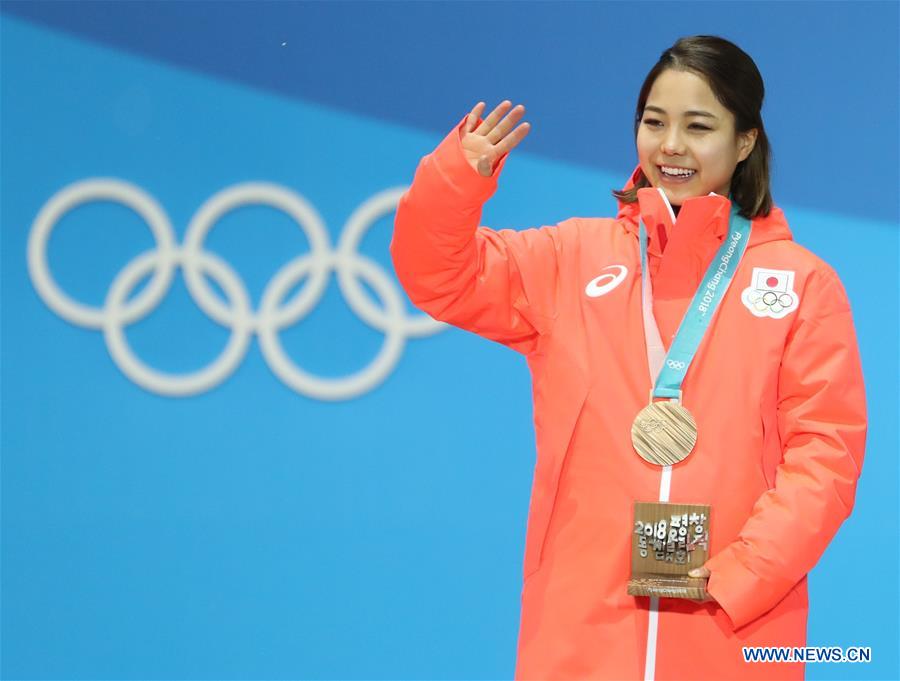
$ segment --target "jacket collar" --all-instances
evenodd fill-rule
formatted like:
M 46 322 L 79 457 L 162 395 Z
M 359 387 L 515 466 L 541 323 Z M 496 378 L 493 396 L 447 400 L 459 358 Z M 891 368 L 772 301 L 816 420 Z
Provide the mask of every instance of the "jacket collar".
M 704 234 L 711 230 L 719 240 L 723 239 L 727 231 L 732 202 L 729 198 L 713 193 L 708 195 L 688 198 L 683 202 L 676 220 L 664 192 L 652 187 L 638 189 L 636 202 L 628 204 L 619 200 L 617 218 L 637 240 L 640 221 L 642 217 L 648 230 L 648 253 L 661 255 L 660 231 L 662 230 L 668 238 L 676 224 L 698 234 Z M 792 235 L 782 210 L 774 205 L 768 215 L 753 218 L 751 236 L 748 247 L 774 240 L 792 240 Z M 623 189 L 627 190 L 634 186 L 640 176 L 640 165 L 638 164 Z

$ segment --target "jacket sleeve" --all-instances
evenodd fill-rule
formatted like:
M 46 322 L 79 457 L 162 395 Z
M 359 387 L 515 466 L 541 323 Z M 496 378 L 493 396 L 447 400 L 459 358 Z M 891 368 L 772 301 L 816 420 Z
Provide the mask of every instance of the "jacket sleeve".
M 395 270 L 402 286 L 414 304 L 434 318 L 473 332 L 527 354 L 534 350 L 540 336 L 549 332 L 554 317 L 558 277 L 559 236 L 557 226 L 520 230 L 494 230 L 478 225 L 483 205 L 496 190 L 498 176 L 508 156 L 504 154 L 497 163 L 492 176 L 484 177 L 468 164 L 461 146 L 461 137 L 465 123 L 465 117 L 434 151 L 421 159 L 412 184 L 401 198 L 396 211 L 393 236 L 390 248 Z
M 841 283 L 830 268 L 812 275 L 821 279 L 816 286 L 806 285 L 804 299 L 786 343 L 778 378 L 777 418 L 783 456 L 775 472 L 774 485 L 757 500 L 737 539 L 706 562 L 710 574 L 707 589 L 730 618 L 734 629 L 740 628 L 774 607 L 815 565 L 845 518 L 850 515 L 863 460 L 867 421 L 863 378 L 849 303 Z

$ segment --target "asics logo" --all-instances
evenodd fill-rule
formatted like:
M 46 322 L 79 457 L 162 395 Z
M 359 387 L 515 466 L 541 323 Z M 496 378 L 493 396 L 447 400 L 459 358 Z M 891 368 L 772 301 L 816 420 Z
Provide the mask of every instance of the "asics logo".
M 585 289 L 586 295 L 590 297 L 598 297 L 610 292 L 620 284 L 628 274 L 628 268 L 622 265 L 611 265 L 603 269 L 617 271 L 617 273 L 609 273 L 603 274 L 595 278 L 588 283 Z
M 336 248 L 332 249 L 324 221 L 305 198 L 284 186 L 256 181 L 229 186 L 212 196 L 197 210 L 187 228 L 183 244 L 178 245 L 168 215 L 152 196 L 133 184 L 111 178 L 94 178 L 74 183 L 56 192 L 39 211 L 29 235 L 27 258 L 30 277 L 38 294 L 59 316 L 76 325 L 101 331 L 113 360 L 124 374 L 146 390 L 169 396 L 187 396 L 211 390 L 229 377 L 243 360 L 253 334 L 258 335 L 261 352 L 273 373 L 293 390 L 319 400 L 346 400 L 363 394 L 381 383 L 397 364 L 407 338 L 430 335 L 448 326 L 421 314 L 409 316 L 399 289 L 381 266 L 356 251 L 365 232 L 383 215 L 394 212 L 405 188 L 386 189 L 363 202 L 348 219 Z M 102 307 L 85 306 L 62 291 L 49 270 L 46 245 L 57 222 L 77 205 L 94 201 L 119 202 L 139 214 L 146 222 L 156 241 L 155 249 L 144 252 L 125 264 L 113 281 Z M 127 343 L 124 328 L 150 314 L 167 293 L 177 266 L 183 270 L 185 284 L 198 308 L 232 333 L 223 352 L 206 367 L 189 374 L 162 373 L 139 359 Z M 324 296 L 332 270 L 349 307 L 368 324 L 386 335 L 381 349 L 368 366 L 352 374 L 335 378 L 318 377 L 295 365 L 282 348 L 278 333 L 307 316 Z M 258 311 L 252 310 L 248 290 L 234 269 L 218 255 L 204 249 L 204 240 L 222 215 L 244 205 L 264 205 L 283 211 L 296 222 L 309 241 L 310 251 L 291 260 L 275 273 L 264 290 Z M 383 303 L 382 309 L 364 293 L 360 278 L 370 286 Z M 141 293 L 129 301 L 129 295 L 149 273 L 153 276 Z M 212 277 L 226 295 L 226 305 L 203 277 Z M 286 304 L 285 299 L 297 283 L 306 280 L 303 289 Z

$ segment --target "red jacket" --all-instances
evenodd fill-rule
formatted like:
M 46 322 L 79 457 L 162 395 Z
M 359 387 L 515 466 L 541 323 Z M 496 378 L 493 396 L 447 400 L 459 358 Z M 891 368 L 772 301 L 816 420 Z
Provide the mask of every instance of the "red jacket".
M 662 471 L 635 454 L 629 434 L 634 416 L 647 404 L 651 383 L 642 317 L 638 223 L 647 224 L 654 314 L 666 349 L 728 228 L 730 200 L 715 194 L 685 200 L 674 227 L 665 196 L 653 188 L 640 189 L 637 203 L 620 204 L 616 218 L 572 218 L 537 229 L 495 231 L 478 225 L 482 206 L 494 192 L 506 155 L 487 178 L 468 165 L 460 146 L 464 120 L 423 160 L 397 209 L 391 250 L 397 275 L 414 304 L 433 317 L 504 344 L 526 356 L 532 375 L 537 453 L 526 537 L 516 679 L 698 679 L 803 678 L 802 663 L 744 663 L 741 648 L 748 645 L 805 646 L 808 574 L 851 509 L 863 459 L 866 425 L 864 389 L 849 302 L 837 275 L 827 264 L 793 241 L 782 211 L 775 206 L 767 217 L 753 218 L 750 243 L 683 382 L 683 402 L 697 421 L 699 436 L 694 453 L 670 469 L 668 501 L 711 505 L 708 591 L 716 602 L 700 603 L 681 599 L 629 597 L 632 502 L 660 500 Z M 626 273 L 601 295 L 588 295 L 588 283 L 607 273 Z M 769 289 L 782 298 L 772 307 L 760 298 Z

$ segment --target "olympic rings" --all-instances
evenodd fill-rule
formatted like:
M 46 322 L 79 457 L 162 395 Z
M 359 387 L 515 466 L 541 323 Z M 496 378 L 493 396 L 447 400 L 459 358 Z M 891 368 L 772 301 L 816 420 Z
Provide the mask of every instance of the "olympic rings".
M 174 231 L 166 212 L 152 196 L 133 184 L 112 178 L 92 178 L 71 184 L 54 194 L 39 211 L 29 235 L 27 255 L 29 275 L 38 294 L 55 313 L 73 324 L 102 331 L 112 359 L 124 374 L 143 388 L 162 395 L 182 397 L 209 391 L 229 377 L 243 360 L 253 333 L 258 334 L 262 353 L 272 371 L 293 390 L 319 400 L 344 400 L 357 397 L 379 385 L 396 366 L 407 338 L 429 336 L 448 326 L 423 314 L 407 316 L 401 292 L 381 266 L 356 251 L 365 231 L 384 215 L 393 212 L 406 188 L 386 189 L 363 202 L 348 219 L 335 251 L 331 247 L 324 221 L 307 199 L 287 188 L 273 183 L 251 182 L 230 186 L 210 197 L 191 218 L 182 247 L 176 244 Z M 68 296 L 52 277 L 47 260 L 47 242 L 58 221 L 77 205 L 94 201 L 116 201 L 137 212 L 151 229 L 157 248 L 134 257 L 114 278 L 102 308 L 88 306 Z M 176 267 L 181 267 L 189 293 L 199 308 L 217 323 L 231 330 L 230 339 L 219 357 L 199 371 L 184 375 L 165 374 L 145 364 L 131 351 L 123 328 L 148 315 L 169 291 Z M 336 272 L 340 289 L 351 309 L 368 324 L 386 335 L 378 355 L 363 369 L 341 378 L 325 378 L 308 373 L 293 363 L 280 344 L 278 332 L 302 319 L 320 302 L 332 271 Z M 262 295 L 259 312 L 253 312 L 246 286 L 228 262 L 203 248 L 207 235 L 223 214 L 249 204 L 270 206 L 286 213 L 299 225 L 310 243 L 310 253 L 292 259 L 273 275 Z M 362 277 L 383 301 L 384 310 L 373 304 L 357 278 Z M 229 303 L 223 304 L 202 275 L 212 276 L 226 295 Z M 128 301 L 129 292 L 152 271 L 151 281 L 134 300 Z M 284 297 L 305 277 L 304 289 L 285 306 Z

